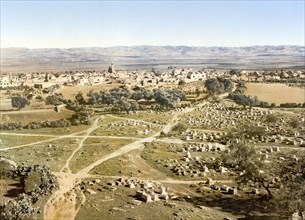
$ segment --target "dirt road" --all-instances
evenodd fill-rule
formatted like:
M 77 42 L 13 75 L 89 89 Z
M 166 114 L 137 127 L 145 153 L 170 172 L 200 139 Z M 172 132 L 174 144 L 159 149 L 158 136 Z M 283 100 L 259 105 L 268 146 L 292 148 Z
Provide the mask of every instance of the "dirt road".
M 132 143 L 126 145 L 121 148 L 120 149 L 101 158 L 75 174 L 70 173 L 68 168 L 68 173 L 64 173 L 62 172 L 54 174 L 58 177 L 59 189 L 53 193 L 53 194 L 47 202 L 44 208 L 44 220 L 57 220 L 60 218 L 70 219 L 74 219 L 79 209 L 75 208 L 75 197 L 69 196 L 69 200 L 66 199 L 67 195 L 71 195 L 68 193 L 74 193 L 75 187 L 78 184 L 85 178 L 86 178 L 91 170 L 102 163 L 113 158 L 120 156 L 129 152 L 136 149 L 140 149 L 144 147 L 143 143 L 152 142 L 157 139 L 161 131 L 148 137 L 140 139 Z M 189 108 L 173 113 L 172 120 L 168 124 L 164 126 L 162 130 L 164 133 L 168 133 L 178 122 L 178 118 L 184 114 L 193 111 L 195 107 Z M 86 131 L 87 136 L 85 136 L 77 149 L 70 156 L 62 170 L 68 167 L 70 161 L 74 154 L 81 148 L 84 141 L 91 132 L 97 128 L 97 124 L 98 120 L 96 120 L 92 127 Z M 61 212 L 65 212 L 63 201 L 66 201 L 66 205 L 73 206 L 74 204 L 74 208 L 69 209 L 68 215 Z

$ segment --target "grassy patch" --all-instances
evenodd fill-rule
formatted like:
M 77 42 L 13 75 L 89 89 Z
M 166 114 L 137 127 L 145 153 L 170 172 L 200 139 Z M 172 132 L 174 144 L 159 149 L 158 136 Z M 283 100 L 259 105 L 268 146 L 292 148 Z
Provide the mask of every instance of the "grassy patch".
M 59 119 L 71 117 L 74 113 L 75 112 L 65 109 L 61 109 L 63 110 L 59 113 L 56 112 L 52 109 L 48 109 L 40 111 L 35 111 L 35 110 L 32 112 L 28 111 L 24 112 L 21 110 L 21 111 L 5 114 L 6 113 L 1 113 L 1 118 L 5 118 L 5 122 L 20 122 L 24 125 L 25 125 L 31 122 L 39 122 L 49 120 L 57 120 Z
M 6 151 L 0 153 L 5 157 L 11 158 L 13 160 L 18 164 L 24 163 L 29 164 L 49 165 L 53 171 L 60 171 L 60 170 L 73 151 L 77 146 L 77 139 L 73 138 L 74 139 L 68 138 L 58 140 L 21 148 L 14 149 Z
M 40 137 L 34 136 L 30 137 L 26 136 L 20 136 L 8 135 L 0 134 L 0 138 L 2 142 L 0 145 L 0 149 L 3 148 L 11 147 L 28 144 L 35 142 L 42 141 L 50 139 L 50 137 Z
M 146 146 L 141 155 L 141 157 L 145 159 L 147 163 L 153 167 L 154 168 L 164 173 L 169 176 L 174 177 L 175 177 L 175 174 L 171 171 L 169 167 L 165 167 L 157 160 L 174 159 L 180 160 L 183 156 L 182 153 L 177 152 L 172 150 L 169 148 L 169 144 L 154 142 L 155 143 L 146 144 Z
M 90 138 L 85 141 L 85 142 L 83 146 L 74 156 L 71 161 L 70 165 L 71 171 L 76 172 L 84 168 L 93 163 L 104 156 L 117 150 L 123 146 L 130 143 L 131 142 L 130 140 L 118 139 L 110 139 L 104 138 L 106 139 L 94 138 Z
M 32 129 L 15 130 L 9 131 L 0 131 L 0 133 L 7 133 L 32 134 L 38 134 L 57 135 L 66 135 L 74 133 L 83 131 L 87 130 L 90 126 L 86 125 L 80 125 L 78 126 L 74 126 L 62 128 L 50 128 Z
M 134 175 L 135 172 L 134 172 L 136 168 L 134 168 L 134 166 L 131 161 L 131 156 L 128 154 L 126 154 L 126 155 L 115 158 L 114 158 L 103 163 L 93 169 L 90 173 L 92 174 L 96 174 L 109 176 L 113 176 L 120 175 L 129 176 Z

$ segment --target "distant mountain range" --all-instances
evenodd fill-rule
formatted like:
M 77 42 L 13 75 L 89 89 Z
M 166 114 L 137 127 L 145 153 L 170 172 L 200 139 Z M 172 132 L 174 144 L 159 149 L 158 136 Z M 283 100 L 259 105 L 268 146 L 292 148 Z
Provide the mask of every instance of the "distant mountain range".
M 87 69 L 105 69 L 113 61 L 118 69 L 130 69 L 163 68 L 169 66 L 189 66 L 195 68 L 214 68 L 218 69 L 239 68 L 251 69 L 272 68 L 305 68 L 305 46 L 260 46 L 238 47 L 200 47 L 178 46 L 117 46 L 104 48 L 98 47 L 61 49 L 51 48 L 39 49 L 17 48 L 1 48 L 1 72 L 6 72 L 10 71 L 14 72 L 21 71 L 25 72 L 30 71 L 47 71 L 64 70 Z

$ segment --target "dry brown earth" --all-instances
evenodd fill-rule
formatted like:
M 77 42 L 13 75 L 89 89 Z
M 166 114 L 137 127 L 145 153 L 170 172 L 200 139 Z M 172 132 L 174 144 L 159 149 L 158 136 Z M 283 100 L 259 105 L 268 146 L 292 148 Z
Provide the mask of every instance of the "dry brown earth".
M 304 103 L 305 101 L 305 90 L 297 87 L 289 87 L 289 86 L 285 84 L 273 83 L 268 84 L 262 83 L 246 83 L 247 89 L 245 93 L 247 95 L 253 96 L 257 96 L 258 99 L 262 101 L 266 101 L 270 103 L 275 103 L 278 105 L 282 103 L 292 102 L 297 103 Z

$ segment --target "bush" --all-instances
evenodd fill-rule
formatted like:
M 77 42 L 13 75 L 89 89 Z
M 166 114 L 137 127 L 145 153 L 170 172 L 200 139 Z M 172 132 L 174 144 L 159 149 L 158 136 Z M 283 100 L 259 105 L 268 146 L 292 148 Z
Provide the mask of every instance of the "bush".
M 281 105 L 280 103 L 280 107 L 285 108 L 302 108 L 303 107 L 304 109 L 305 105 L 303 103 L 303 105 L 300 103 L 282 103 Z
M 301 123 L 300 122 L 297 118 L 294 118 L 289 121 L 289 125 L 293 128 L 295 128 L 299 127 Z
M 11 102 L 11 103 L 14 108 L 18 108 L 19 109 L 23 108 L 30 103 L 29 102 L 26 98 L 25 98 L 18 96 L 16 97 L 12 97 Z
M 89 112 L 85 111 L 81 111 L 81 112 L 76 113 L 72 115 L 70 119 L 69 119 L 72 125 L 76 125 L 76 126 L 81 124 L 86 125 L 90 125 L 92 122 L 91 118 L 91 114 Z
M 39 171 L 33 171 L 32 173 L 31 171 L 25 179 L 24 182 L 24 192 L 27 193 L 31 193 L 31 192 L 39 190 L 40 185 L 41 187 L 42 181 L 42 173 Z
M 7 177 L 12 177 L 14 173 L 14 172 L 16 169 L 16 165 L 9 161 L 3 158 L 0 158 L 0 179 Z
M 55 176 L 53 176 L 49 167 L 45 165 L 44 166 L 36 165 L 29 166 L 25 165 L 20 165 L 22 166 L 18 166 L 16 170 L 14 170 L 13 174 L 15 178 L 19 178 L 24 187 L 24 193 L 20 195 L 17 199 L 13 199 L 8 202 L 2 209 L 0 215 L 1 219 L 10 220 L 17 220 L 26 218 L 30 219 L 34 219 L 40 208 L 34 208 L 33 205 L 37 201 L 39 196 L 49 193 L 57 187 L 57 180 Z
M 172 128 L 172 131 L 183 132 L 186 130 L 187 130 L 187 126 L 184 124 L 179 122 L 179 123 Z
M 57 187 L 57 179 L 52 173 L 49 167 L 45 165 L 41 166 L 42 165 L 33 165 L 29 166 L 25 165 L 21 165 L 23 166 L 18 166 L 18 167 L 15 173 L 15 176 L 20 178 L 22 184 L 23 184 L 25 192 L 30 195 L 34 198 L 36 198 L 40 195 L 42 195 L 46 194 L 50 192 Z
M 58 94 L 56 93 L 53 95 L 51 95 L 46 98 L 46 104 L 56 105 L 60 105 L 64 103 L 66 103 L 66 101 L 62 94 Z
M 253 137 L 256 136 L 261 136 L 266 134 L 266 129 L 265 127 L 257 126 L 252 126 L 247 129 L 247 134 L 252 137 L 253 135 Z
M 1 213 L 0 217 L 4 218 L 6 220 L 17 220 L 26 218 L 33 219 L 34 219 L 36 214 L 37 214 L 39 209 L 32 206 L 33 204 L 32 198 L 30 196 L 23 194 L 18 199 L 14 200 L 10 200 L 4 207 Z
M 0 124 L 0 130 L 18 130 L 23 128 L 21 127 L 23 127 L 21 123 L 2 123 L 4 124 Z
M 267 114 L 265 121 L 269 123 L 275 123 L 278 119 L 279 118 L 275 115 L 272 114 L 268 115 Z

